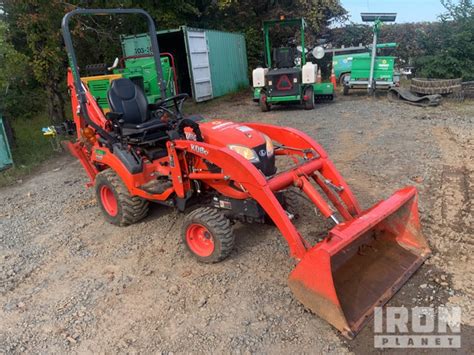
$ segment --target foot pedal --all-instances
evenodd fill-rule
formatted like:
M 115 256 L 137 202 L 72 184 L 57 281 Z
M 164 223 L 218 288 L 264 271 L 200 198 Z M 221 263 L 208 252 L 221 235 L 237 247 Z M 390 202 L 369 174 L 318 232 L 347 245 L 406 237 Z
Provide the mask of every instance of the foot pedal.
M 142 184 L 139 188 L 144 191 L 151 194 L 160 194 L 166 191 L 168 188 L 172 187 L 172 182 L 168 180 L 152 180 L 147 183 L 143 185 Z

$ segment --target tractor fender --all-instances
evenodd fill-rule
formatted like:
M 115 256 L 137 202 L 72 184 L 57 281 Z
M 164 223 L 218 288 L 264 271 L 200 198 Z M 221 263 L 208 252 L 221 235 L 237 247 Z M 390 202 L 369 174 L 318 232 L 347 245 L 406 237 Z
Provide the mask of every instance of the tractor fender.
M 114 149 L 114 154 L 107 147 L 96 147 L 92 150 L 91 157 L 92 161 L 99 163 L 106 166 L 114 171 L 120 178 L 131 195 L 136 195 L 150 199 L 154 197 L 151 193 L 150 195 L 137 187 L 146 183 L 144 175 L 142 169 L 136 173 L 132 173 L 126 165 L 120 159 L 117 154 L 118 150 Z

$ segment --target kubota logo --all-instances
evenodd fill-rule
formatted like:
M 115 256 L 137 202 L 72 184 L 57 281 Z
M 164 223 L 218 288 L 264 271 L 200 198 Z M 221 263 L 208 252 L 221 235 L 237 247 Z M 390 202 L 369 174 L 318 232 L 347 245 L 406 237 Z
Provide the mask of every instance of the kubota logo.
M 196 152 L 200 154 L 207 155 L 210 153 L 203 147 L 195 144 L 191 144 L 191 149 Z

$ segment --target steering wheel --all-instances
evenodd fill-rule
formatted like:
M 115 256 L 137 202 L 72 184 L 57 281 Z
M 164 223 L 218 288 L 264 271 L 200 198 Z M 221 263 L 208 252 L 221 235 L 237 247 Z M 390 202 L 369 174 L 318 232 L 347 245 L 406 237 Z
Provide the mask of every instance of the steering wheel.
M 177 95 L 166 98 L 166 99 L 157 101 L 154 106 L 170 114 L 174 119 L 170 122 L 180 137 L 185 137 L 184 129 L 188 127 L 192 128 L 196 136 L 196 140 L 200 142 L 204 141 L 198 124 L 194 121 L 188 118 L 184 118 L 182 111 L 182 107 L 184 103 L 189 96 L 187 93 L 182 93 Z M 170 107 L 174 106 L 174 112 Z M 170 105 L 171 101 L 173 103 Z
M 182 93 L 175 95 L 162 100 L 156 101 L 154 105 L 157 109 L 161 109 L 169 113 L 172 117 L 174 116 L 176 121 L 180 121 L 183 117 L 182 112 L 182 107 L 184 103 L 190 96 L 186 93 Z M 174 107 L 174 110 L 171 108 Z

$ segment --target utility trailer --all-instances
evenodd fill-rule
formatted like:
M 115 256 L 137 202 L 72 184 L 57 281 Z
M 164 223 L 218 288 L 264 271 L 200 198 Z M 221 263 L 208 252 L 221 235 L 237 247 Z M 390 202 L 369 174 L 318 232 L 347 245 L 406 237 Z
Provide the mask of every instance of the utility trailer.
M 362 13 L 361 16 L 363 22 L 374 22 L 373 29 L 373 37 L 372 50 L 370 56 L 359 56 L 353 57 L 350 75 L 345 75 L 343 83 L 343 94 L 348 95 L 350 89 L 366 89 L 371 96 L 377 88 L 388 89 L 399 84 L 399 74 L 394 72 L 394 64 L 396 57 L 390 56 L 377 56 L 377 48 L 391 48 L 396 47 L 396 43 L 390 43 L 377 45 L 377 37 L 384 22 L 393 22 L 396 18 L 396 13 Z

